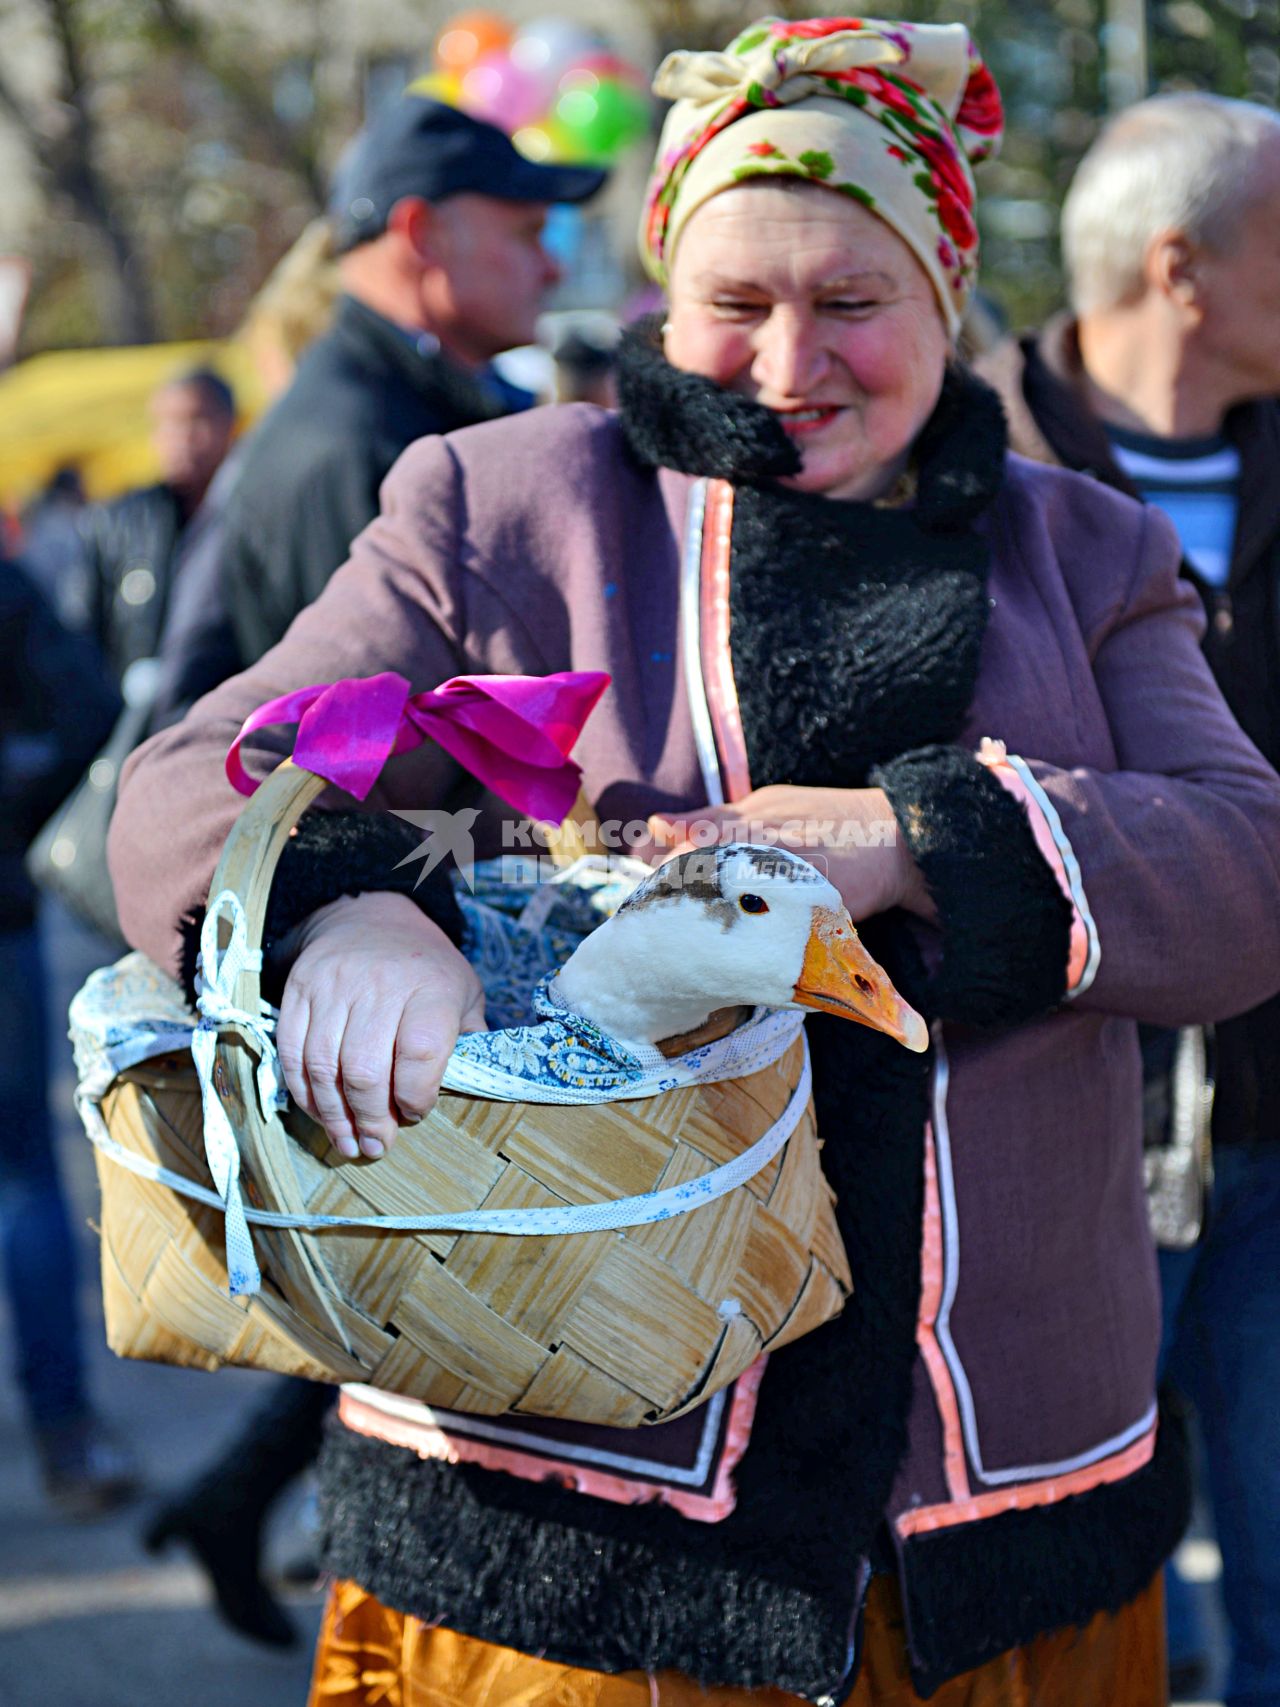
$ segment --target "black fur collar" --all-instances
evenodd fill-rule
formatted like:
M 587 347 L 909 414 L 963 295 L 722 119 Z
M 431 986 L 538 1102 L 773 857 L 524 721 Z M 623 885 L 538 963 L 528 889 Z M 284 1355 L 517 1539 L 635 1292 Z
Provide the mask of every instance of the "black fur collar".
M 623 430 L 633 454 L 645 465 L 741 483 L 775 480 L 799 472 L 800 455 L 769 410 L 702 377 L 673 367 L 662 352 L 658 315 L 637 322 L 624 333 L 619 350 L 618 381 Z M 939 402 L 917 445 L 918 495 L 910 512 L 878 510 L 866 504 L 788 493 L 802 505 L 833 513 L 831 526 L 857 533 L 871 516 L 910 521 L 910 526 L 943 531 L 966 527 L 987 507 L 1002 482 L 1007 433 L 1003 410 L 996 392 L 960 366 L 949 367 Z
M 892 509 L 793 491 L 776 483 L 798 465 L 795 449 L 769 410 L 667 363 L 652 319 L 625 336 L 620 357 L 622 420 L 632 452 L 644 462 L 735 482 L 731 587 L 732 649 L 752 778 L 757 783 L 864 786 L 870 769 L 918 746 L 955 739 L 971 700 L 987 618 L 988 543 L 972 526 L 1000 489 L 1007 441 L 1003 411 L 994 391 L 959 368 L 949 370 L 939 402 L 917 445 L 918 492 L 912 507 Z

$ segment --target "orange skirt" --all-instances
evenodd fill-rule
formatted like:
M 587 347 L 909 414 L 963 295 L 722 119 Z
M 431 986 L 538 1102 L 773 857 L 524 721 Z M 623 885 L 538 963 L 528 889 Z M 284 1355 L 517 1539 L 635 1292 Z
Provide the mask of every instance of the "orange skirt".
M 676 1672 L 605 1674 L 556 1664 L 420 1622 L 386 1608 L 354 1584 L 340 1581 L 331 1589 L 319 1641 L 309 1707 L 808 1707 L 801 1699 L 778 1689 L 704 1688 Z M 1159 1573 L 1147 1589 L 1115 1616 L 1099 1614 L 1082 1630 L 1069 1629 L 1036 1640 L 949 1681 L 929 1699 L 928 1707 L 1166 1707 L 1162 1579 Z M 923 1707 L 909 1680 L 898 1586 L 892 1578 L 877 1575 L 871 1582 L 865 1613 L 863 1657 L 858 1682 L 846 1707 Z

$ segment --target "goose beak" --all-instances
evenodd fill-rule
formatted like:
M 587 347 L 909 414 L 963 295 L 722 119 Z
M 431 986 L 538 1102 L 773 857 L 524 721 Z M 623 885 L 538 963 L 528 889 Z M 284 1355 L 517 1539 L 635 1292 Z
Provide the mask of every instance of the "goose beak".
M 839 1015 L 884 1032 L 915 1053 L 928 1049 L 929 1035 L 925 1020 L 902 999 L 881 967 L 865 950 L 849 918 L 825 907 L 815 907 L 801 972 L 793 991 L 793 1000 L 801 1006 Z

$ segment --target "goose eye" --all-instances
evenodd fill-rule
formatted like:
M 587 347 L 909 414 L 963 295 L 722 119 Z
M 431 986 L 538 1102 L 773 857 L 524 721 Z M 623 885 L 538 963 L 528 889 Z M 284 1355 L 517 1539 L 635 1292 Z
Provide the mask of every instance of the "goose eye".
M 743 894 L 739 900 L 739 906 L 745 912 L 752 914 L 760 914 L 767 913 L 769 909 L 767 902 L 760 896 L 753 894 Z

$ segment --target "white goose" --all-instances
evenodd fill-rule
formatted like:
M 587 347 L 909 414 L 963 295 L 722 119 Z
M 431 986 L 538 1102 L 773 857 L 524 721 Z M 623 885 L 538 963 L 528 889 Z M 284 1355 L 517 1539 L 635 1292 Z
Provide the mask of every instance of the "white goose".
M 619 1042 L 655 1044 L 670 1056 L 733 1028 L 745 1010 L 759 1006 L 820 1009 L 878 1029 L 917 1053 L 929 1047 L 925 1020 L 901 998 L 882 969 L 864 949 L 838 891 L 808 862 L 785 848 L 732 844 L 678 855 L 649 875 L 613 916 L 583 941 L 556 976 L 556 993 L 567 1006 Z

